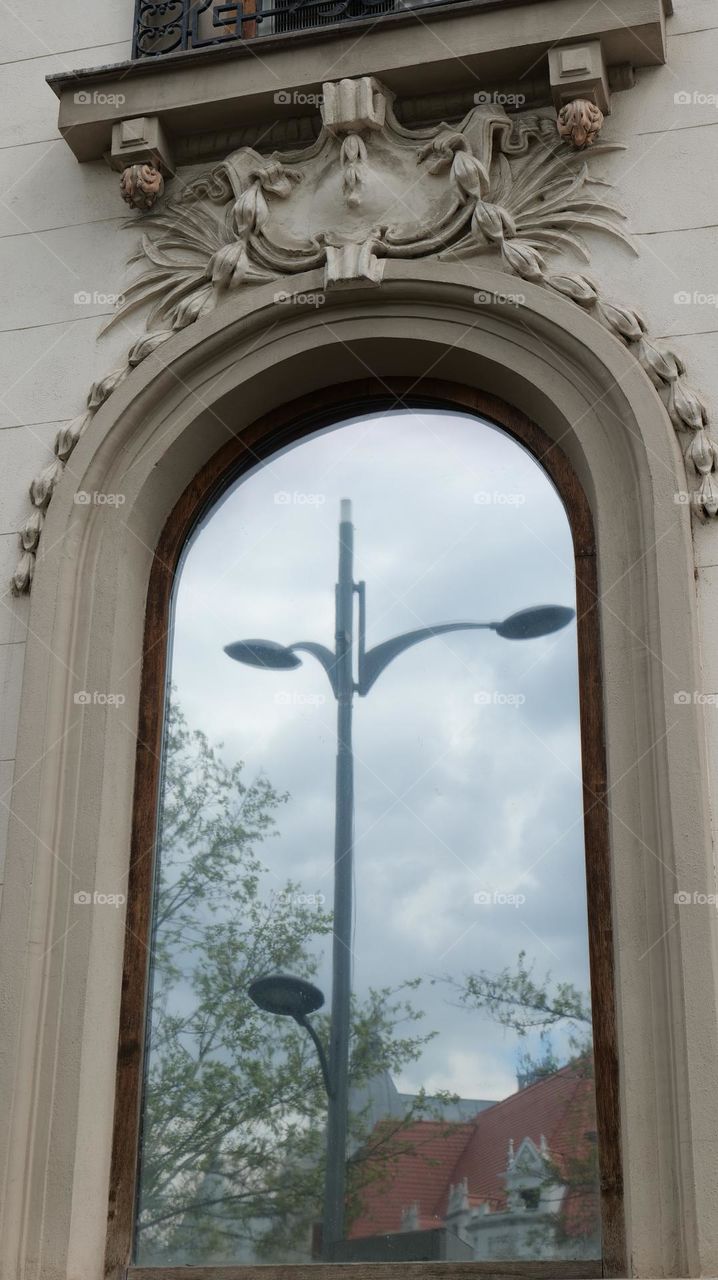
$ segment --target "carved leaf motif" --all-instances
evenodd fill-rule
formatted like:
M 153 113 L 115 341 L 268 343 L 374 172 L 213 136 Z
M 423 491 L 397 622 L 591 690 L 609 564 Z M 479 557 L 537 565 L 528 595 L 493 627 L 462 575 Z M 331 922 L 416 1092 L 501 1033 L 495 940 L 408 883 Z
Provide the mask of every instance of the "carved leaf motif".
M 668 410 L 674 425 L 681 429 L 701 430 L 707 423 L 707 416 L 705 408 L 696 394 L 679 379 L 671 384 L 668 402 Z
M 546 277 L 546 284 L 557 292 L 569 298 L 580 305 L 586 307 L 592 306 L 598 300 L 598 292 L 590 280 L 585 276 L 578 274 L 569 275 L 565 274 L 554 274 Z
M 462 150 L 458 150 L 454 157 L 451 168 L 451 178 L 453 183 L 462 197 L 467 198 L 472 196 L 479 200 L 489 187 L 489 178 L 486 168 L 472 155 Z
M 528 244 L 520 241 L 515 240 L 502 242 L 502 254 L 511 268 L 524 279 L 537 282 L 541 281 L 543 277 L 545 264 L 539 253 Z
M 21 557 L 12 576 L 11 583 L 11 587 L 14 595 L 19 596 L 29 592 L 33 579 L 35 564 L 35 556 L 32 552 L 26 551 Z
M 76 444 L 91 422 L 93 414 L 86 412 L 59 430 L 55 440 L 55 455 L 63 461 L 66 461 Z
M 134 368 L 140 363 L 163 343 L 173 336 L 173 330 L 161 330 L 139 339 L 131 348 L 128 354 L 128 364 Z
M 711 471 L 718 460 L 718 450 L 706 431 L 702 429 L 695 433 L 686 450 L 686 458 L 700 474 L 706 474 Z
M 684 371 L 683 363 L 672 352 L 660 350 L 644 336 L 639 341 L 637 351 L 638 358 L 645 369 L 657 381 L 661 383 L 669 383 L 675 381 Z
M 487 242 L 496 243 L 507 237 L 511 238 L 516 235 L 517 227 L 509 212 L 498 205 L 484 202 L 479 200 L 476 205 L 472 219 L 472 231 L 477 237 L 484 236 Z
M 34 478 L 30 486 L 30 497 L 34 506 L 42 508 L 49 502 L 51 495 L 64 470 L 64 463 L 57 458 L 42 470 L 38 476 Z
M 599 314 L 609 328 L 626 339 L 634 341 L 640 339 L 646 328 L 645 322 L 635 311 L 599 300 L 598 307 Z
M 718 485 L 715 474 L 716 473 L 712 472 L 705 475 L 696 494 L 696 500 L 703 509 L 706 514 L 711 517 L 718 515 Z
M 33 551 L 37 546 L 44 523 L 45 517 L 43 510 L 37 508 L 24 522 L 19 532 L 21 545 L 24 551 Z

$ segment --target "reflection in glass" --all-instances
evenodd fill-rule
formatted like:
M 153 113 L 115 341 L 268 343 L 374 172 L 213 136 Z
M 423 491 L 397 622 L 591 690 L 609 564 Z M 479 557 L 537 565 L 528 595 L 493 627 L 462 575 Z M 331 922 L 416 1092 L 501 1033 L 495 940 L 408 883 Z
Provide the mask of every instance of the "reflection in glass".
M 136 1257 L 142 1264 L 594 1257 L 600 1254 L 583 855 L 572 549 L 565 513 L 545 473 L 519 445 L 493 426 L 444 410 L 369 415 L 306 439 L 243 478 L 207 516 L 188 551 L 177 587 L 159 841 Z M 353 498 L 361 537 L 354 536 L 348 492 Z

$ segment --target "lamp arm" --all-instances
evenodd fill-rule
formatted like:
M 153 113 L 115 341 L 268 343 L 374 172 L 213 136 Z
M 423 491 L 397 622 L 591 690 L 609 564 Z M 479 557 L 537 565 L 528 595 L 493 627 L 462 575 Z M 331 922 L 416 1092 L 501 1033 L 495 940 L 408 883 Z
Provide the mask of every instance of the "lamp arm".
M 308 653 L 317 659 L 324 669 L 330 682 L 335 698 L 338 693 L 336 663 L 336 654 L 322 644 L 303 641 L 287 646 L 293 651 L 300 650 Z
M 363 660 L 359 674 L 359 694 L 364 697 L 370 690 L 384 669 L 402 652 L 426 639 L 456 631 L 483 629 L 495 629 L 496 623 L 455 622 L 435 625 L 408 632 L 380 643 L 363 655 Z
M 327 1057 L 324 1046 L 316 1030 L 310 1021 L 303 1015 L 298 1015 L 295 1020 L 302 1028 L 307 1031 L 315 1046 L 319 1060 L 326 1092 L 328 1097 L 332 1099 L 333 1093 Z

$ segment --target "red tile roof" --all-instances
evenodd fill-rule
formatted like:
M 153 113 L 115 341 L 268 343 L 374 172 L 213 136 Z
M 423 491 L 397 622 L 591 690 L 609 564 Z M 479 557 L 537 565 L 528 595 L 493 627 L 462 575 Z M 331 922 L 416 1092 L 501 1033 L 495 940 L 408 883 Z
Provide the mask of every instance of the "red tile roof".
M 370 1160 L 361 1168 L 362 1178 L 367 1170 L 370 1181 L 359 1193 L 361 1209 L 349 1232 L 350 1238 L 398 1231 L 401 1227 L 402 1211 L 415 1204 L 420 1206 L 420 1228 L 440 1226 L 443 1220 L 434 1214 L 439 1189 L 447 1186 L 447 1178 L 473 1132 L 473 1125 L 430 1121 L 418 1121 L 397 1132 L 397 1121 L 377 1123 L 368 1143 L 378 1148 L 376 1160 Z
M 551 1157 L 568 1183 L 585 1181 L 596 1129 L 593 1081 L 580 1067 L 569 1066 L 523 1089 L 479 1113 L 470 1124 L 418 1121 L 397 1133 L 395 1123 L 379 1122 L 369 1143 L 382 1142 L 383 1155 L 365 1165 L 371 1179 L 360 1195 L 361 1209 L 349 1232 L 354 1237 L 401 1230 L 402 1211 L 418 1203 L 421 1228 L 440 1225 L 445 1217 L 450 1187 L 467 1178 L 470 1205 L 487 1202 L 492 1210 L 506 1208 L 505 1175 L 510 1139 L 517 1153 L 524 1138 L 529 1137 L 538 1148 L 543 1134 Z M 598 1196 L 593 1186 L 575 1186 L 565 1198 L 561 1216 L 564 1229 L 570 1236 L 590 1232 L 598 1218 Z

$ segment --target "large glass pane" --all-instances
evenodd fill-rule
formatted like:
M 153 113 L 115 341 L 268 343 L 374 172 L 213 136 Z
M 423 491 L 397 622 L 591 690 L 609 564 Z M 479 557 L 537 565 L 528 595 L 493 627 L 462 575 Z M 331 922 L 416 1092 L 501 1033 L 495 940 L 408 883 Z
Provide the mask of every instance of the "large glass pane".
M 245 474 L 205 517 L 188 548 L 176 586 L 158 848 L 135 1258 L 145 1264 L 598 1257 L 600 1237 L 590 1012 L 572 543 L 563 505 L 540 465 L 508 434 L 465 413 L 420 409 L 364 415 L 309 436 Z

